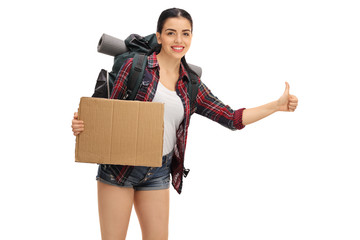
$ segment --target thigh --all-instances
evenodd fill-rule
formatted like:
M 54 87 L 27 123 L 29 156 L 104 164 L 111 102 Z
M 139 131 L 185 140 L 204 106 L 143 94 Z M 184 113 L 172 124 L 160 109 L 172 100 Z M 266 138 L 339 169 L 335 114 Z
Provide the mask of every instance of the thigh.
M 169 189 L 164 189 L 160 190 L 140 191 L 135 191 L 134 200 L 134 206 L 138 217 L 142 232 L 143 240 L 164 240 L 168 239 L 169 212 Z
M 98 181 L 98 200 L 99 216 L 101 232 L 102 240 L 115 240 L 125 239 L 127 231 L 134 199 L 134 190 L 131 188 L 120 187 L 111 185 Z

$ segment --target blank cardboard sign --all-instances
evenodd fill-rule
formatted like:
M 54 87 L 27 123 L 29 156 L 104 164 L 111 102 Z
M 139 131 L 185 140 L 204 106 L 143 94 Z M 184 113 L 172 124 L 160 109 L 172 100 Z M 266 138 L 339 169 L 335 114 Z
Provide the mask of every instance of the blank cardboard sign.
M 85 130 L 76 137 L 75 162 L 127 165 L 139 166 L 160 167 L 162 164 L 163 132 L 164 130 L 164 104 L 160 103 L 107 99 L 83 97 L 80 99 L 79 114 L 79 119 L 84 121 Z

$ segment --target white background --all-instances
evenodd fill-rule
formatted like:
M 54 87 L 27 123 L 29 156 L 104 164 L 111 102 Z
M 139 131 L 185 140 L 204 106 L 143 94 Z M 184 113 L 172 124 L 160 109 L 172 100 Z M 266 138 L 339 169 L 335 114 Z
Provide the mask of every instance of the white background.
M 1 224 L 0 239 L 100 239 L 95 178 L 98 165 L 74 163 L 75 140 L 70 127 L 73 114 L 77 109 L 80 97 L 91 96 L 99 70 L 103 68 L 111 69 L 113 58 L 96 52 L 97 43 L 103 33 L 124 39 L 131 33 L 146 35 L 155 32 L 157 19 L 162 10 L 175 6 L 186 9 L 194 18 L 194 32 L 192 48 L 187 56 L 187 61 L 203 68 L 202 79 L 217 97 L 233 108 L 254 107 L 278 99 L 285 89 L 285 81 L 290 82 L 290 93 L 299 96 L 299 107 L 295 113 L 277 113 L 240 131 L 231 131 L 211 121 L 196 115 L 191 118 L 185 164 L 191 171 L 184 183 L 183 193 L 179 195 L 171 188 L 170 239 L 241 239 L 245 240 L 270 239 L 283 240 L 360 239 L 360 206 L 359 101 L 358 97 L 360 74 L 360 9 L 357 1 L 329 1 L 313 0 L 291 1 L 186 1 L 43 1 L 35 0 L 0 3 L 1 39 L 1 103 L 1 189 L 0 212 Z M 135 212 L 133 212 L 128 232 L 128 239 L 140 239 L 141 235 Z

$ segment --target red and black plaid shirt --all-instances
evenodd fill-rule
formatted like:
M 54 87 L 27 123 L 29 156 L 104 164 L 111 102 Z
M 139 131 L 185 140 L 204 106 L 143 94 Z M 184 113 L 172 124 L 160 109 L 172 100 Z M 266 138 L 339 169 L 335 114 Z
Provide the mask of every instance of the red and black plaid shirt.
M 190 78 L 183 65 L 181 63 L 179 79 L 176 85 L 176 92 L 181 99 L 185 110 L 184 118 L 176 133 L 176 144 L 174 149 L 174 153 L 171 170 L 172 180 L 172 185 L 180 195 L 182 189 L 182 185 L 184 172 L 184 156 L 187 139 L 187 133 L 191 114 L 190 113 L 190 104 L 187 92 L 187 85 Z M 199 78 L 199 90 L 196 99 L 196 104 L 195 113 L 199 114 L 219 123 L 224 126 L 232 130 L 245 128 L 242 122 L 242 115 L 244 108 L 234 111 L 227 105 L 222 102 L 215 96 L 211 92 Z M 155 53 L 154 53 L 148 57 L 148 63 L 144 73 L 144 77 L 137 94 L 135 100 L 142 101 L 152 101 L 156 91 L 159 80 L 159 65 Z M 120 70 L 116 79 L 111 96 L 112 99 L 121 99 L 126 94 L 127 86 L 127 78 L 131 70 L 132 63 L 132 59 L 128 59 L 124 64 Z M 122 166 L 115 170 L 116 165 L 113 165 L 119 183 L 123 182 L 130 173 L 134 166 Z

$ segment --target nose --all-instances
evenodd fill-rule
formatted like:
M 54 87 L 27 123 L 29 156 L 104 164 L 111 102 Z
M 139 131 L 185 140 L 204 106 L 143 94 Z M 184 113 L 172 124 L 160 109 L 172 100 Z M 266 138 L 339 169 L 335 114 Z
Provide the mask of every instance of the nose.
M 182 43 L 182 38 L 181 34 L 177 34 L 175 40 L 176 43 Z

